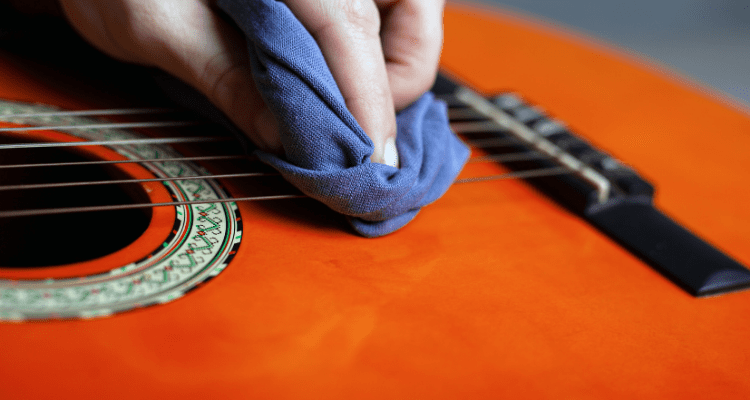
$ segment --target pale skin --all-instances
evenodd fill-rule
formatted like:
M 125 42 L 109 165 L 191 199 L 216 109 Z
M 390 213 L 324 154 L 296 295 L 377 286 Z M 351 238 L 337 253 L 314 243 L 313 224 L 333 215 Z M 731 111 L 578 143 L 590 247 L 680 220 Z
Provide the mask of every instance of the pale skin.
M 351 112 L 376 146 L 371 161 L 391 165 L 398 164 L 395 148 L 396 124 L 395 113 L 410 104 L 430 87 L 435 77 L 442 44 L 442 14 L 445 0 L 283 0 L 317 41 Z M 276 122 L 254 86 L 242 34 L 219 16 L 213 0 L 59 0 L 69 21 L 82 36 L 101 50 L 121 60 L 160 68 L 180 78 L 202 92 L 260 147 L 268 151 L 281 152 L 280 134 Z

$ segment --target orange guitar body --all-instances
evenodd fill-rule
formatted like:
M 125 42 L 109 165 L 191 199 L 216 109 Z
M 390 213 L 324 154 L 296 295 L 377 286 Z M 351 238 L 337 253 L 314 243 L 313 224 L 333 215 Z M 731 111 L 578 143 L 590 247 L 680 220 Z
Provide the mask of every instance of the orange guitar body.
M 179 300 L 103 318 L 0 324 L 0 399 L 72 398 L 149 399 L 290 399 L 441 398 L 624 399 L 749 398 L 750 389 L 750 291 L 696 300 L 578 217 L 572 215 L 522 181 L 495 181 L 456 185 L 403 229 L 380 239 L 366 239 L 353 235 L 342 218 L 310 200 L 239 203 L 245 231 L 239 251 L 223 273 Z M 746 174 L 750 169 L 750 114 L 709 91 L 601 44 L 520 17 L 454 3 L 446 10 L 442 69 L 485 95 L 510 89 L 562 120 L 587 139 L 635 168 L 657 186 L 656 204 L 670 216 L 745 265 L 750 265 L 750 191 Z M 60 105 L 67 108 L 102 107 L 86 98 L 72 98 L 53 83 L 41 81 L 14 62 L 0 64 L 0 98 Z M 169 217 L 155 216 L 147 235 L 121 251 L 92 262 L 45 269 L 57 275 L 129 263 L 146 255 L 148 243 L 167 233 Z M 470 164 L 461 176 L 501 173 L 504 168 L 493 164 Z M 228 181 L 229 192 L 240 197 L 244 189 Z M 12 272 L 0 268 L 0 278 L 13 279 Z

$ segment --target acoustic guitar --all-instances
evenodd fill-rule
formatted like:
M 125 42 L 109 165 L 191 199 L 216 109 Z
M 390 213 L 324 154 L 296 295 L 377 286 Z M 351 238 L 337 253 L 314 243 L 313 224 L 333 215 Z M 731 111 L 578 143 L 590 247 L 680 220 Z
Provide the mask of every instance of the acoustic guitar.
M 457 86 L 444 81 L 434 89 L 449 102 L 453 126 L 473 148 L 472 159 L 451 189 L 403 229 L 382 238 L 366 239 L 352 234 L 343 217 L 301 195 L 240 150 L 233 137 L 201 119 L 173 108 L 154 90 L 138 86 L 143 71 L 94 57 L 74 72 L 65 56 L 53 64 L 5 50 L 0 53 L 0 225 L 2 229 L 0 286 L 0 399 L 72 398 L 296 398 L 516 398 L 625 399 L 746 398 L 750 393 L 750 292 L 744 290 L 744 265 L 750 265 L 750 193 L 744 173 L 750 169 L 750 114 L 748 110 L 653 63 L 537 21 L 487 8 L 452 3 L 446 10 L 442 70 Z M 596 218 L 592 210 L 631 201 L 695 240 L 661 253 L 652 222 L 629 239 L 616 228 L 639 223 L 643 213 L 628 214 L 616 225 Z M 697 288 L 681 272 L 702 250 L 731 270 L 703 281 Z M 585 143 L 599 154 L 600 169 L 578 159 L 550 134 L 524 139 L 525 134 L 546 129 L 575 133 L 566 143 Z M 622 189 L 605 167 L 613 165 L 639 179 L 640 189 Z M 523 122 L 518 106 L 549 124 L 543 129 Z M 565 199 L 565 191 L 584 195 L 584 209 Z M 571 183 L 559 191 L 546 183 Z M 656 247 L 643 250 L 642 239 Z

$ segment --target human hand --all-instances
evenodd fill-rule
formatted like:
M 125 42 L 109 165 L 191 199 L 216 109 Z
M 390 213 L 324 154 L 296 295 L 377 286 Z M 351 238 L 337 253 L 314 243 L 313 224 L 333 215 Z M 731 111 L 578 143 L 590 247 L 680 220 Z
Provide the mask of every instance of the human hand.
M 435 77 L 442 41 L 442 12 L 445 0 L 284 0 L 287 5 L 317 41 L 350 111 L 376 146 L 370 161 L 397 166 L 395 110 L 406 107 L 430 87 Z M 96 47 L 121 60 L 160 68 L 176 76 L 202 92 L 262 149 L 277 153 L 282 151 L 279 131 L 274 117 L 264 103 L 253 82 L 243 36 L 222 18 L 211 0 L 59 0 L 64 12 L 75 29 Z

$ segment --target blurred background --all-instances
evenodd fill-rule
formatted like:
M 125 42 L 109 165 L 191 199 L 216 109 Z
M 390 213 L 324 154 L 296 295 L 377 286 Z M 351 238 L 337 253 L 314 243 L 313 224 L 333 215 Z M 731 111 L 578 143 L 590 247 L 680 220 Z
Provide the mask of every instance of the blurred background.
M 681 74 L 713 87 L 750 106 L 750 0 L 473 0 L 474 2 L 500 6 L 512 11 L 542 18 L 647 56 L 656 60 Z

